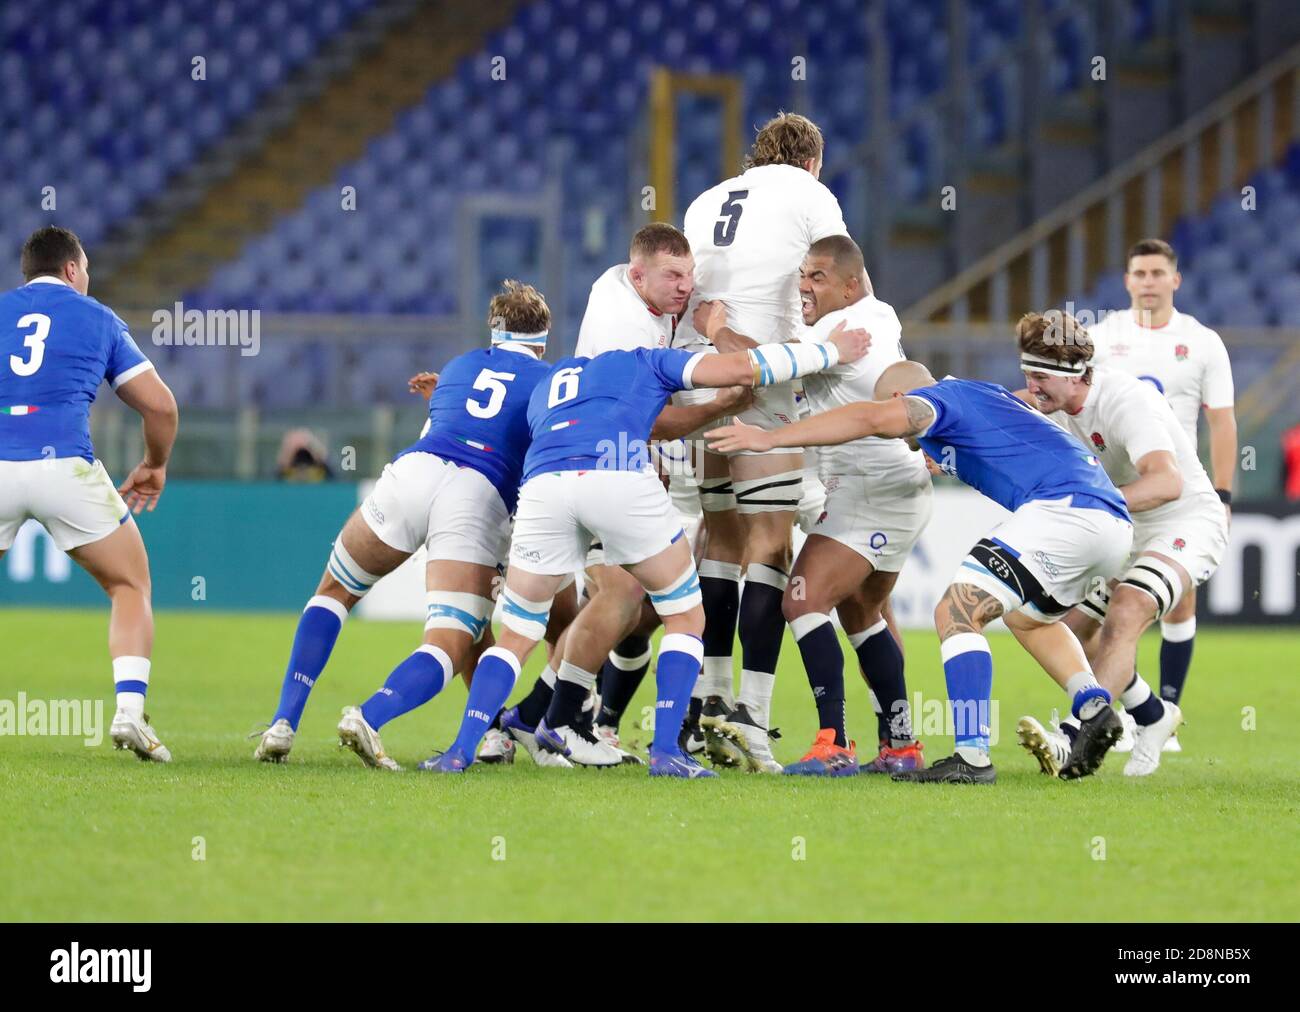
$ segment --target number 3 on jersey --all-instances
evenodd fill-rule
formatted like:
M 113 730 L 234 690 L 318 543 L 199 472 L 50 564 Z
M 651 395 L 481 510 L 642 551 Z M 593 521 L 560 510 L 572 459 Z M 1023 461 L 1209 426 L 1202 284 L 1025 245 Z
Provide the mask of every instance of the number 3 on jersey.
M 715 224 L 714 235 L 714 245 L 718 247 L 730 246 L 734 240 L 739 220 L 743 211 L 743 206 L 739 203 L 748 196 L 748 190 L 729 192 L 727 200 L 723 203 L 719 214 L 725 216 Z
M 49 315 L 37 313 L 23 315 L 17 322 L 18 329 L 33 325 L 33 330 L 24 336 L 24 346 L 31 349 L 30 359 L 24 359 L 16 354 L 10 354 L 9 363 L 12 371 L 19 376 L 30 376 L 37 372 L 42 364 L 45 351 L 45 341 L 49 333 L 51 322 Z
M 564 368 L 555 373 L 551 382 L 548 400 L 548 409 L 552 409 L 575 398 L 578 393 L 579 381 L 583 366 Z

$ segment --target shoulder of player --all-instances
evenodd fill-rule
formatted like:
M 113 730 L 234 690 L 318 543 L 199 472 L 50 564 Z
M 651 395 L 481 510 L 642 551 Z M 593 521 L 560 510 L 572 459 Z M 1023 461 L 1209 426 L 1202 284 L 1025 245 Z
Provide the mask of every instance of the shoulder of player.
M 1204 324 L 1188 313 L 1179 310 L 1176 317 L 1179 327 L 1176 332 L 1178 336 L 1210 345 L 1225 345 L 1220 334 L 1212 328 Z

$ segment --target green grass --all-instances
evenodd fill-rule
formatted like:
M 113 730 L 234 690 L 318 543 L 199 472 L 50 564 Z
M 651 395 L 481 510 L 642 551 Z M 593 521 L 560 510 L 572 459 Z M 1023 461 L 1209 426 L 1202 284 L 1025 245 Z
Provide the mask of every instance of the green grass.
M 257 765 L 245 734 L 274 710 L 294 616 L 163 613 L 159 618 L 149 711 L 176 760 L 162 767 L 71 738 L 0 736 L 0 920 L 587 919 L 1009 920 L 1296 919 L 1299 714 L 1294 678 L 1300 637 L 1294 632 L 1204 630 L 1186 696 L 1185 753 L 1167 757 L 1156 777 L 1134 781 L 1121 776 L 1122 757 L 1112 757 L 1098 776 L 1075 784 L 1048 780 L 1014 743 L 1014 721 L 1028 711 L 1042 718 L 1065 699 L 1006 636 L 993 636 L 1000 739 L 993 752 L 1000 780 L 992 789 L 895 784 L 875 777 L 816 782 L 726 773 L 713 782 L 652 781 L 639 771 L 538 770 L 523 755 L 512 768 L 475 767 L 462 777 L 378 773 L 336 747 L 332 728 L 342 705 L 364 699 L 418 639 L 417 626 L 351 622 L 316 688 L 288 766 Z M 0 669 L 0 699 L 104 697 L 107 721 L 112 712 L 103 611 L 8 611 L 0 614 L 5 657 Z M 386 728 L 385 745 L 409 766 L 452 738 L 466 694 L 459 680 L 441 698 Z M 781 760 L 798 758 L 815 732 L 815 713 L 796 651 L 787 640 L 774 704 Z M 942 699 L 942 674 L 934 636 L 916 632 L 908 637 L 909 689 Z M 870 742 L 875 729 L 861 680 L 849 678 L 850 734 Z M 630 710 L 623 737 L 649 741 L 634 724 L 652 697 L 648 681 Z M 924 733 L 931 760 L 949 753 L 952 739 Z M 1148 635 L 1139 660 L 1153 674 L 1158 640 Z M 1257 730 L 1243 730 L 1243 707 L 1254 707 Z M 202 837 L 207 859 L 194 861 L 195 837 Z M 514 698 L 531 682 L 535 659 Z

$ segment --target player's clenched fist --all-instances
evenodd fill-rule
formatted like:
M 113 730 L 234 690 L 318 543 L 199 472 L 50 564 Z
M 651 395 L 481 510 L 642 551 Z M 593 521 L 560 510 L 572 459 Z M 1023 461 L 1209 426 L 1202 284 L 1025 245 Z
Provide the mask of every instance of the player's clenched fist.
M 118 489 L 128 507 L 136 516 L 144 510 L 153 511 L 162 492 L 166 481 L 166 466 L 152 466 L 143 462 L 135 467 Z
M 708 431 L 704 434 L 710 450 L 720 454 L 729 454 L 741 451 L 766 452 L 773 448 L 774 444 L 771 432 L 738 421 L 730 425 Z

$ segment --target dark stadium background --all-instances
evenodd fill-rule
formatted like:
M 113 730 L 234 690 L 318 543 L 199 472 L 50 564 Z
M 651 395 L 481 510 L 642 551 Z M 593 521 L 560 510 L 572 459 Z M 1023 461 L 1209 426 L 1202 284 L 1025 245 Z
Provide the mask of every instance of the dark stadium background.
M 120 312 L 177 396 L 183 417 L 164 506 L 143 521 L 160 607 L 188 603 L 194 551 L 233 582 L 252 558 L 279 560 L 238 603 L 248 607 L 297 607 L 357 489 L 418 432 L 424 410 L 405 379 L 486 340 L 485 299 L 506 276 L 538 284 L 555 312 L 551 357 L 571 351 L 591 281 L 624 256 L 631 232 L 649 219 L 677 222 L 694 194 L 735 171 L 755 126 L 780 109 L 801 111 L 820 123 L 827 144 L 823 179 L 837 195 L 881 297 L 900 309 L 908 353 L 944 372 L 1014 384 L 1019 376 L 1007 325 L 1025 310 L 1072 302 L 1076 312 L 1124 308 L 1123 249 L 1142 235 L 1165 236 L 1178 248 L 1185 280 L 1176 305 L 1222 332 L 1233 360 L 1243 457 L 1230 558 L 1201 604 L 1210 619 L 1294 622 L 1299 519 L 1285 497 L 1287 466 L 1300 472 L 1300 8 L 1286 0 L 539 0 L 483 3 L 474 0 L 15 0 L 0 8 L 0 202 L 6 284 L 19 284 L 18 249 L 31 229 L 54 222 L 80 233 L 91 260 L 91 293 Z M 31 539 L 0 566 L 0 601 L 96 604 L 98 591 Z M 121 477 L 141 452 L 135 419 L 105 389 L 92 417 L 96 448 L 111 474 Z M 193 347 L 177 336 L 187 312 L 256 310 L 256 344 Z

